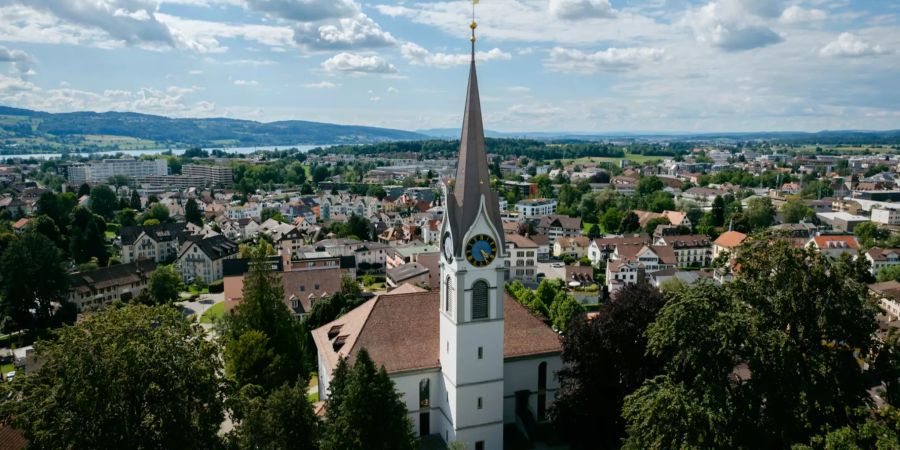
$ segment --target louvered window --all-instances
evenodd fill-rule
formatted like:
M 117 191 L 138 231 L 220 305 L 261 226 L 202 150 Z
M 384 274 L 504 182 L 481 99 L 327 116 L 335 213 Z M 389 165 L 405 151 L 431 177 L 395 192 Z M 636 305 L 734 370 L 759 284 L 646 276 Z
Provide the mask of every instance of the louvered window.
M 473 320 L 488 318 L 489 311 L 488 300 L 489 297 L 488 293 L 489 285 L 484 281 L 478 281 L 473 285 L 472 292 L 472 316 Z

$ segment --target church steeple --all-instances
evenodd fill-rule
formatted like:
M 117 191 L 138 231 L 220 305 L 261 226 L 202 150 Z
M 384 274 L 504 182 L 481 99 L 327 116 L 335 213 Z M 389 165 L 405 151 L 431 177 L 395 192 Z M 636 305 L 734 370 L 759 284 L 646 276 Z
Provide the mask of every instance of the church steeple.
M 458 241 L 462 236 L 475 222 L 480 211 L 481 198 L 484 198 L 486 210 L 490 221 L 498 233 L 502 249 L 502 224 L 497 197 L 491 189 L 489 168 L 485 148 L 485 141 L 475 58 L 475 31 L 477 24 L 473 21 L 471 25 L 472 33 L 472 50 L 466 102 L 460 141 L 460 147 L 457 171 L 454 188 L 447 203 L 447 211 L 451 228 Z M 460 246 L 456 246 L 456 254 L 460 252 Z

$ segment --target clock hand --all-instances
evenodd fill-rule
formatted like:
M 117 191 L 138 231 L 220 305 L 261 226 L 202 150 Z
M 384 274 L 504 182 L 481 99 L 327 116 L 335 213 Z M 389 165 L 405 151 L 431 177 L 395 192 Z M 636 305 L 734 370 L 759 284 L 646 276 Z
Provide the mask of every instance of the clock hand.
M 482 250 L 480 250 L 481 254 L 485 261 L 487 261 L 489 259 L 489 255 L 486 251 Z

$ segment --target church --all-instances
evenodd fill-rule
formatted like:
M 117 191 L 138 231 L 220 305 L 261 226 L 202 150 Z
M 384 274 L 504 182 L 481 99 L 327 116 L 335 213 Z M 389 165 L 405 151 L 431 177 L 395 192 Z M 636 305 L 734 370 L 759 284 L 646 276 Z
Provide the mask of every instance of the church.
M 438 435 L 446 442 L 460 441 L 470 450 L 503 449 L 504 426 L 515 426 L 527 436 L 537 424 L 547 420 L 547 412 L 559 386 L 555 374 L 562 367 L 560 336 L 505 293 L 504 283 L 507 278 L 507 256 L 497 195 L 491 189 L 474 55 L 475 26 L 473 21 L 472 56 L 456 177 L 452 184 L 443 186 L 446 210 L 441 227 L 440 290 L 426 291 L 407 285 L 377 297 L 312 332 L 317 348 L 320 399 L 327 399 L 330 377 L 340 358 L 348 357 L 351 364 L 360 349 L 366 348 L 377 365 L 384 366 L 404 400 L 416 432 L 421 436 Z

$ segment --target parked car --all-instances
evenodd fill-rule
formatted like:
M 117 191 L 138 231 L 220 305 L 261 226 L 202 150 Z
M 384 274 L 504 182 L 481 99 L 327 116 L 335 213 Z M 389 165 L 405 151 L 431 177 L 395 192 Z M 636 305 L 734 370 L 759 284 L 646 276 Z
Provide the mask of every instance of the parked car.
M 6 374 L 6 381 L 8 382 L 12 381 L 16 374 L 16 371 L 11 371 Z

